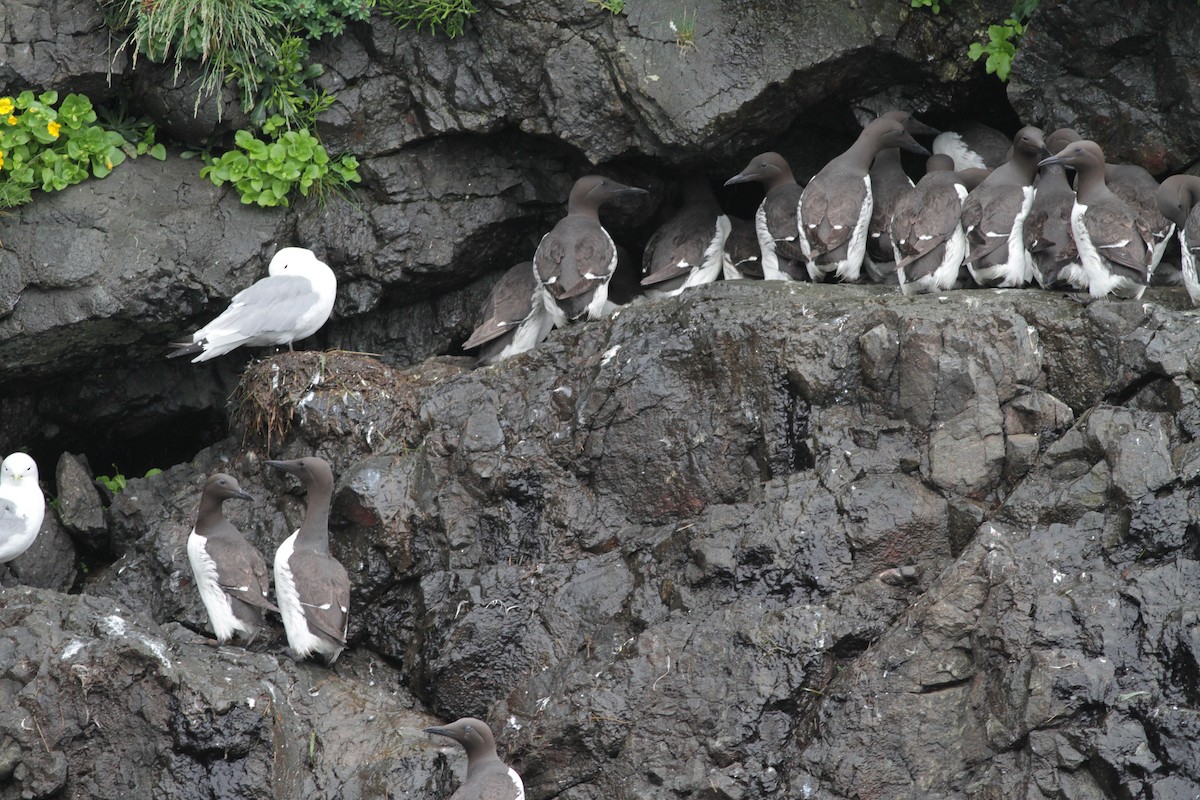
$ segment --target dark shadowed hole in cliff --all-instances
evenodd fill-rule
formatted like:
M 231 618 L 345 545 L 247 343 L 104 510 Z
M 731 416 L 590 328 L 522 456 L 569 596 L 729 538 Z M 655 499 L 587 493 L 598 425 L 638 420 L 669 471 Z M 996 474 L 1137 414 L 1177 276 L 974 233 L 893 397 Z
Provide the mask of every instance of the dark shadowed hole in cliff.
M 28 450 L 40 467 L 40 477 L 49 490 L 55 491 L 55 466 L 63 452 L 85 455 L 94 474 L 111 476 L 118 472 L 127 478 L 142 477 L 150 469 L 163 469 L 193 460 L 198 452 L 227 436 L 227 429 L 222 408 L 178 411 L 174 416 L 160 418 L 148 426 L 94 425 L 54 428 L 29 440 Z

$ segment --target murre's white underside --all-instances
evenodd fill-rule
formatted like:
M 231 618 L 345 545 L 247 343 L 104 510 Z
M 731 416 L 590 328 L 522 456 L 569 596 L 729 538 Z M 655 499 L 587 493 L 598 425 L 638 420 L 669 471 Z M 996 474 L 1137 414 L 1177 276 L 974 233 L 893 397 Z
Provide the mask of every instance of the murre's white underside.
M 1197 265 L 1195 255 L 1191 248 L 1195 244 L 1188 241 L 1184 228 L 1180 227 L 1178 234 L 1181 250 L 1181 272 L 1183 282 L 1193 306 L 1200 305 L 1200 277 L 1197 273 Z
M 1032 257 L 1026 247 L 1024 239 L 1024 221 L 1032 207 L 1035 191 L 1032 186 L 1025 186 L 1023 190 L 1023 200 L 1021 208 L 1015 217 L 1007 236 L 1007 260 L 999 265 L 978 268 L 968 262 L 968 270 L 979 285 L 997 288 L 1019 288 L 1028 284 L 1033 278 L 1034 273 Z M 1003 236 L 1003 233 L 984 232 L 988 236 Z
M 731 229 L 731 224 L 728 217 L 722 214 L 717 217 L 713 235 L 702 257 L 701 265 L 691 270 L 684 282 L 676 289 L 665 291 L 647 289 L 645 294 L 654 297 L 675 297 L 687 289 L 714 282 L 721 271 L 724 263 L 724 245 Z M 681 260 L 680 266 L 686 266 Z
M 759 207 L 755 217 L 755 226 L 761 252 L 763 275 L 763 280 L 791 280 L 790 276 L 784 273 L 779 269 L 775 243 L 774 239 L 770 233 L 766 219 L 765 201 Z
M 231 640 L 237 632 L 241 632 L 251 638 L 257 631 L 236 617 L 233 613 L 230 598 L 220 586 L 216 564 L 205 549 L 207 538 L 199 535 L 193 529 L 187 540 L 187 554 L 202 602 L 207 612 L 214 634 L 219 642 L 223 644 Z
M 1093 297 L 1104 297 L 1112 294 L 1123 299 L 1139 299 L 1145 291 L 1145 286 L 1124 276 L 1114 274 L 1108 267 L 1108 260 L 1099 251 L 1087 230 L 1084 217 L 1088 207 L 1077 202 L 1072 207 L 1071 222 L 1082 267 L 1086 277 L 1088 293 Z
M 274 561 L 274 572 L 276 599 L 284 625 L 289 645 L 298 658 L 305 658 L 315 654 L 323 655 L 331 664 L 340 654 L 344 647 L 311 633 L 289 564 L 299 530 L 297 530 L 278 547 Z

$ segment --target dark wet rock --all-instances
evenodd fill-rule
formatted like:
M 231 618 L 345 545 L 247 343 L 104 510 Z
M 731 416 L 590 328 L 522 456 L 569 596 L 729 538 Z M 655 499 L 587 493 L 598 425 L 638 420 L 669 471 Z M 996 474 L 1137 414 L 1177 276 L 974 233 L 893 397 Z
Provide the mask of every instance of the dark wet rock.
M 314 48 L 338 101 L 319 125 L 329 147 L 358 154 L 364 180 L 349 201 L 254 210 L 199 178 L 197 162 L 140 160 L 6 216 L 0 259 L 0 440 L 63 451 L 63 437 L 144 441 L 164 473 L 130 480 L 104 510 L 103 532 L 69 508 L 70 531 L 88 531 L 80 576 L 56 516 L 43 532 L 37 582 L 78 589 L 79 597 L 12 587 L 0 594 L 0 796 L 128 796 L 149 785 L 165 797 L 448 796 L 460 768 L 415 733 L 437 717 L 486 717 L 533 799 L 1050 796 L 1170 797 L 1200 793 L 1195 708 L 1200 697 L 1194 602 L 1199 542 L 1200 335 L 1182 290 L 1152 287 L 1141 301 L 1081 303 L 1039 291 L 959 292 L 910 299 L 880 287 L 724 283 L 628 307 L 612 318 L 553 332 L 536 350 L 487 369 L 456 355 L 495 274 L 527 255 L 558 216 L 574 176 L 597 170 L 654 191 L 641 206 L 613 210 L 604 222 L 629 252 L 640 251 L 678 166 L 700 163 L 726 177 L 753 151 L 777 147 L 810 173 L 851 139 L 863 111 L 987 108 L 1000 89 L 962 54 L 1012 3 L 960 0 L 937 15 L 888 0 L 796 10 L 786 3 L 696 5 L 696 47 L 681 47 L 658 4 L 632 4 L 619 16 L 587 3 L 505 0 L 486 5 L 454 41 L 375 20 Z M 333 672 L 278 656 L 284 635 L 274 622 L 249 651 L 213 646 L 184 549 L 205 475 L 232 472 L 257 499 L 225 510 L 266 559 L 303 518 L 304 493 L 262 468 L 264 458 L 325 456 L 336 469 L 331 548 L 353 576 L 350 647 Z M 1189 23 L 1162 33 L 1148 22 L 1186 8 L 1122 10 L 1044 2 L 1022 46 L 1010 88 L 1023 114 L 1113 114 L 1115 151 L 1135 141 L 1154 161 L 1166 118 L 1188 113 L 1176 48 L 1143 59 L 1156 36 L 1185 42 Z M 163 361 L 165 344 L 218 312 L 282 244 L 311 245 L 339 274 L 339 301 L 329 325 L 296 353 L 249 352 L 203 365 Z M 95 28 L 66 3 L 22 5 L 0 22 L 0 86 L 40 80 L 67 62 L 83 88 L 97 75 Z M 186 95 L 157 68 L 138 75 L 118 60 L 117 81 L 133 79 L 160 128 L 188 140 L 220 133 L 235 117 L 188 119 Z M 42 53 L 86 46 L 51 64 L 21 52 L 13 18 L 33 19 Z M 1073 97 L 1039 106 L 1029 68 L 1070 85 Z M 1057 47 L 1065 59 L 1075 23 L 1098 43 L 1071 65 L 1040 60 Z M 1173 123 L 1172 142 L 1194 135 Z
M 244 207 L 231 187 L 215 188 L 178 152 L 217 144 L 244 119 L 227 86 L 221 102 L 194 99 L 194 74 L 138 58 L 104 29 L 101 10 L 86 0 L 18 1 L 0 27 L 0 94 L 32 87 L 85 92 L 98 103 L 131 93 L 130 116 L 147 115 L 171 150 L 166 164 L 145 157 L 125 163 L 104 181 L 90 180 L 11 212 L 0 249 L 0 365 L 6 404 L 30 409 L 17 430 L 5 426 L 0 439 L 57 453 L 65 449 L 119 451 L 129 438 L 151 442 L 184 418 L 210 442 L 223 435 L 217 420 L 223 400 L 251 353 L 238 354 L 198 368 L 160 362 L 166 345 L 217 313 L 234 293 L 260 275 L 268 255 L 282 245 L 312 246 L 340 276 L 339 299 L 332 322 L 310 343 L 378 353 L 398 367 L 460 350 L 485 289 L 468 286 L 530 256 L 539 239 L 561 215 L 569 186 L 584 171 L 603 171 L 654 193 L 642 203 L 606 212 L 605 223 L 627 250 L 639 253 L 679 165 L 700 163 L 718 176 L 783 137 L 812 172 L 855 137 L 859 123 L 849 106 L 952 109 L 961 102 L 1003 105 L 995 83 L 967 66 L 962 54 L 976 34 L 973 20 L 1003 17 L 1000 0 L 976 0 L 957 13 L 937 16 L 883 0 L 848 9 L 822 5 L 801 18 L 775 3 L 735 8 L 709 0 L 683 12 L 632 5 L 616 16 L 596 5 L 524 0 L 484 6 L 455 40 L 393 25 L 381 16 L 313 45 L 313 58 L 327 67 L 320 84 L 338 97 L 317 128 L 332 153 L 353 152 L 364 179 L 347 198 L 271 210 Z M 695 43 L 686 46 L 670 28 L 695 26 Z M 107 434 L 110 423 L 139 420 L 125 436 Z M 118 405 L 111 384 L 129 385 L 129 398 Z M 816 124 L 805 116 L 813 109 L 837 106 Z
M 5 4 L 4 17 L 0 22 L 0 95 L 16 94 L 26 89 L 43 90 L 71 85 L 71 91 L 82 92 L 95 99 L 104 99 L 112 90 L 109 80 L 110 70 L 119 73 L 129 65 L 128 53 L 117 52 L 119 41 L 114 41 L 96 5 L 72 0 L 11 0 Z
M 403 371 L 345 352 L 280 354 L 253 366 L 230 405 L 235 435 L 188 464 L 130 484 L 107 511 L 120 560 L 87 579 L 85 589 L 204 634 L 205 621 L 182 550 L 203 475 L 219 467 L 234 472 L 259 502 L 230 505 L 231 518 L 267 555 L 302 518 L 303 495 L 263 472 L 261 459 L 317 452 L 336 467 L 331 548 L 353 574 L 351 652 L 374 652 L 398 668 L 401 682 L 440 717 L 488 716 L 534 798 L 571 788 L 571 797 L 691 796 L 717 785 L 725 797 L 853 795 L 853 785 L 928 786 L 928 796 L 950 796 L 986 782 L 1068 785 L 1144 780 L 1147 768 L 1118 754 L 1138 751 L 1128 720 L 1162 719 L 1143 735 L 1160 764 L 1179 764 L 1192 753 L 1176 715 L 1123 715 L 1130 691 L 1167 697 L 1176 654 L 1137 667 L 1148 689 L 1118 679 L 1119 667 L 1147 650 L 1134 640 L 1080 641 L 1109 628 L 1136 633 L 1107 601 L 1124 577 L 1160 565 L 1151 594 L 1182 591 L 1198 553 L 1190 444 L 1187 365 L 1162 351 L 1186 332 L 1190 317 L 1155 301 L 1083 305 L 1045 292 L 964 292 L 914 299 L 870 287 L 730 283 L 625 308 L 615 318 L 552 333 L 537 349 L 501 365 L 471 370 L 469 359 L 434 359 Z M 1044 616 L 1075 601 L 1080 582 L 1096 583 L 1085 615 Z M 1070 363 L 1105 363 L 1105 374 L 1075 381 L 1057 370 Z M 1123 723 L 1109 730 L 1104 710 Z
M 175 798 L 297 798 L 321 795 L 366 799 L 380 795 L 446 796 L 452 781 L 446 762 L 420 731 L 437 720 L 413 710 L 411 699 L 396 687 L 391 669 L 364 652 L 339 661 L 337 672 L 238 647 L 216 648 L 177 625 L 158 626 L 143 614 L 106 598 L 11 587 L 0 591 L 0 648 L 4 670 L 0 675 L 0 791 L 6 797 L 136 797 L 152 785 L 156 796 Z
M 38 536 L 28 550 L 11 563 L 19 575 L 19 581 L 10 574 L 5 579 L 6 585 L 19 585 L 66 591 L 72 588 L 77 579 L 76 547 L 70 535 L 60 522 L 52 507 L 48 507 Z
M 107 543 L 108 527 L 104 516 L 100 495 L 96 488 L 92 471 L 86 457 L 63 452 L 56 467 L 57 505 L 56 510 L 63 526 L 75 536 L 94 548 L 105 547 Z
M 1196 100 L 1197 87 L 1190 55 L 1200 24 L 1185 1 L 1145 4 L 1123 12 L 1102 0 L 1079 2 L 1041 2 L 1015 56 L 1008 97 L 1022 119 L 1037 120 L 1046 131 L 1068 126 L 1101 143 L 1110 163 L 1136 163 L 1156 174 L 1183 169 L 1200 158 L 1200 143 L 1193 124 L 1187 121 Z

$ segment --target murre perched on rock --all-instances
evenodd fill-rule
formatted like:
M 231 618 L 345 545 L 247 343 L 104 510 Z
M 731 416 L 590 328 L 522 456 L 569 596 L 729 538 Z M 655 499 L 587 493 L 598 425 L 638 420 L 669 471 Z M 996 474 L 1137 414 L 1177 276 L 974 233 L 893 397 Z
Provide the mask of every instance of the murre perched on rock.
M 833 278 L 845 282 L 859 281 L 866 250 L 869 224 L 873 207 L 872 185 L 869 173 L 871 164 L 880 151 L 891 148 L 900 148 L 928 156 L 929 152 L 912 138 L 902 122 L 884 116 L 869 123 L 849 149 L 832 160 L 808 182 L 801 195 L 797 214 L 800 225 L 800 246 L 810 278 L 815 282 Z
M 611 200 L 635 194 L 646 194 L 645 190 L 624 185 L 610 178 L 594 175 L 580 177 L 574 184 L 568 199 L 568 213 L 540 242 L 534 256 L 534 269 L 544 289 L 543 300 L 556 328 L 584 318 L 598 319 L 605 314 L 608 297 L 608 284 L 617 266 L 618 256 L 615 244 L 599 220 L 599 208 Z
M 902 292 L 907 295 L 948 290 L 955 287 L 966 250 L 966 238 L 961 223 L 962 203 L 968 192 L 955 171 L 946 169 L 928 172 L 909 193 L 902 197 L 896 207 L 890 228 L 897 276 Z
M 724 245 L 731 228 L 730 219 L 722 212 L 706 176 L 696 174 L 688 177 L 683 183 L 683 206 L 654 232 L 644 249 L 641 284 L 649 295 L 674 296 L 691 287 L 713 282 L 721 274 L 724 256 Z
M 288 345 L 312 335 L 326 323 L 333 309 L 337 285 L 335 274 L 307 248 L 287 247 L 278 251 L 271 260 L 267 276 L 235 295 L 223 313 L 193 334 L 190 341 L 173 344 L 177 349 L 167 355 L 171 358 L 193 355 L 192 363 L 209 360 L 243 346 Z
M 517 772 L 500 760 L 497 754 L 493 735 L 486 723 L 474 718 L 462 718 L 449 725 L 426 728 L 424 732 L 450 738 L 458 742 L 466 751 L 468 758 L 466 779 L 448 800 L 524 800 L 525 794 L 522 780 Z
M 223 502 L 232 498 L 252 500 L 251 496 L 242 490 L 236 479 L 226 473 L 216 473 L 208 478 L 204 487 L 195 524 L 187 539 L 187 553 L 196 584 L 218 643 L 225 644 L 240 632 L 249 644 L 264 624 L 263 610 L 280 611 L 268 598 L 269 574 L 263 557 L 223 515 Z
M 1040 287 L 1048 289 L 1070 287 L 1085 290 L 1086 282 L 1071 226 L 1071 213 L 1076 197 L 1063 164 L 1047 164 L 1040 167 L 1034 186 L 1034 198 L 1029 213 L 1025 218 L 1023 232 L 1026 247 L 1032 258 L 1033 275 Z M 1053 132 L 1044 139 L 1049 154 L 1054 155 L 1071 143 L 1081 138 L 1074 130 L 1063 128 Z
M 763 280 L 761 249 L 753 222 L 737 217 L 730 217 L 731 229 L 725 242 L 722 275 L 725 280 L 754 279 Z
M 1025 245 L 1023 224 L 1034 198 L 1033 180 L 1037 172 L 1039 159 L 1045 154 L 1044 136 L 1039 128 L 1028 126 L 1018 131 L 1013 140 L 1013 153 L 1009 161 L 997 168 L 969 193 L 964 202 L 962 220 L 968 241 L 967 267 L 974 281 L 981 287 L 1022 287 L 1032 279 L 1032 260 Z
M 1157 193 L 1157 200 L 1162 214 L 1175 223 L 1181 250 L 1181 269 L 1183 282 L 1193 306 L 1200 306 L 1200 276 L 1197 272 L 1197 255 L 1200 250 L 1200 177 L 1192 175 L 1176 175 L 1164 179 Z
M 1041 164 L 1062 164 L 1073 167 L 1077 173 L 1077 191 L 1071 217 L 1072 228 L 1090 296 L 1098 298 L 1112 294 L 1123 299 L 1140 298 L 1149 282 L 1154 236 L 1135 212 L 1108 188 L 1105 181 L 1105 160 L 1103 151 L 1098 144 L 1087 139 L 1070 144 L 1057 154 L 1043 160 Z
M 755 227 L 761 255 L 761 272 L 764 280 L 807 280 L 799 238 L 797 207 L 803 188 L 795 180 L 788 162 L 779 153 L 767 152 L 754 157 L 742 171 L 725 182 L 725 186 L 754 181 L 763 183 L 766 193 L 756 212 Z
M 480 322 L 471 335 L 463 344 L 464 349 L 480 347 L 479 362 L 481 366 L 497 363 L 515 355 L 530 350 L 544 339 L 554 325 L 543 299 L 543 288 L 536 275 L 531 260 L 510 267 L 493 287 L 480 312 Z
M 36 463 L 27 453 L 14 452 L 0 463 L 0 577 L 8 570 L 20 576 L 11 566 L 11 562 L 27 551 L 36 539 L 44 518 L 45 508 L 45 499 L 39 484 L 39 475 Z
M 882 149 L 875 157 L 869 170 L 873 204 L 868 230 L 867 246 L 864 267 L 871 280 L 877 283 L 897 284 L 891 228 L 892 218 L 898 201 L 914 188 L 914 183 L 903 168 L 900 147 Z M 880 117 L 899 121 L 911 135 L 937 135 L 939 131 L 917 120 L 909 111 L 896 110 L 887 112 Z
M 298 660 L 318 654 L 331 666 L 345 648 L 349 621 L 350 583 L 346 569 L 330 554 L 328 521 L 334 483 L 332 470 L 326 461 L 314 456 L 287 461 L 265 461 L 268 466 L 297 477 L 307 490 L 307 506 L 303 524 L 277 548 L 274 563 L 276 596 L 290 647 Z

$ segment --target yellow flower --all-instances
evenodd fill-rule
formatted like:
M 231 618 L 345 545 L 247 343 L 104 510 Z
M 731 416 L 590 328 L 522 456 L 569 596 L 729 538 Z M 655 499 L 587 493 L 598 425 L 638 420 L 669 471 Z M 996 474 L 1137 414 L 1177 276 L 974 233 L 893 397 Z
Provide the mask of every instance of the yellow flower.
M 47 125 L 47 130 L 51 136 L 57 138 L 61 127 L 60 124 L 52 120 Z
M 11 113 L 14 108 L 14 103 L 10 97 L 0 98 L 0 115 L 6 115 Z
M 0 168 L 2 168 L 4 163 L 4 152 L 0 150 Z
M 7 119 L 7 124 L 11 126 L 15 126 L 18 120 L 16 116 L 10 115 Z

